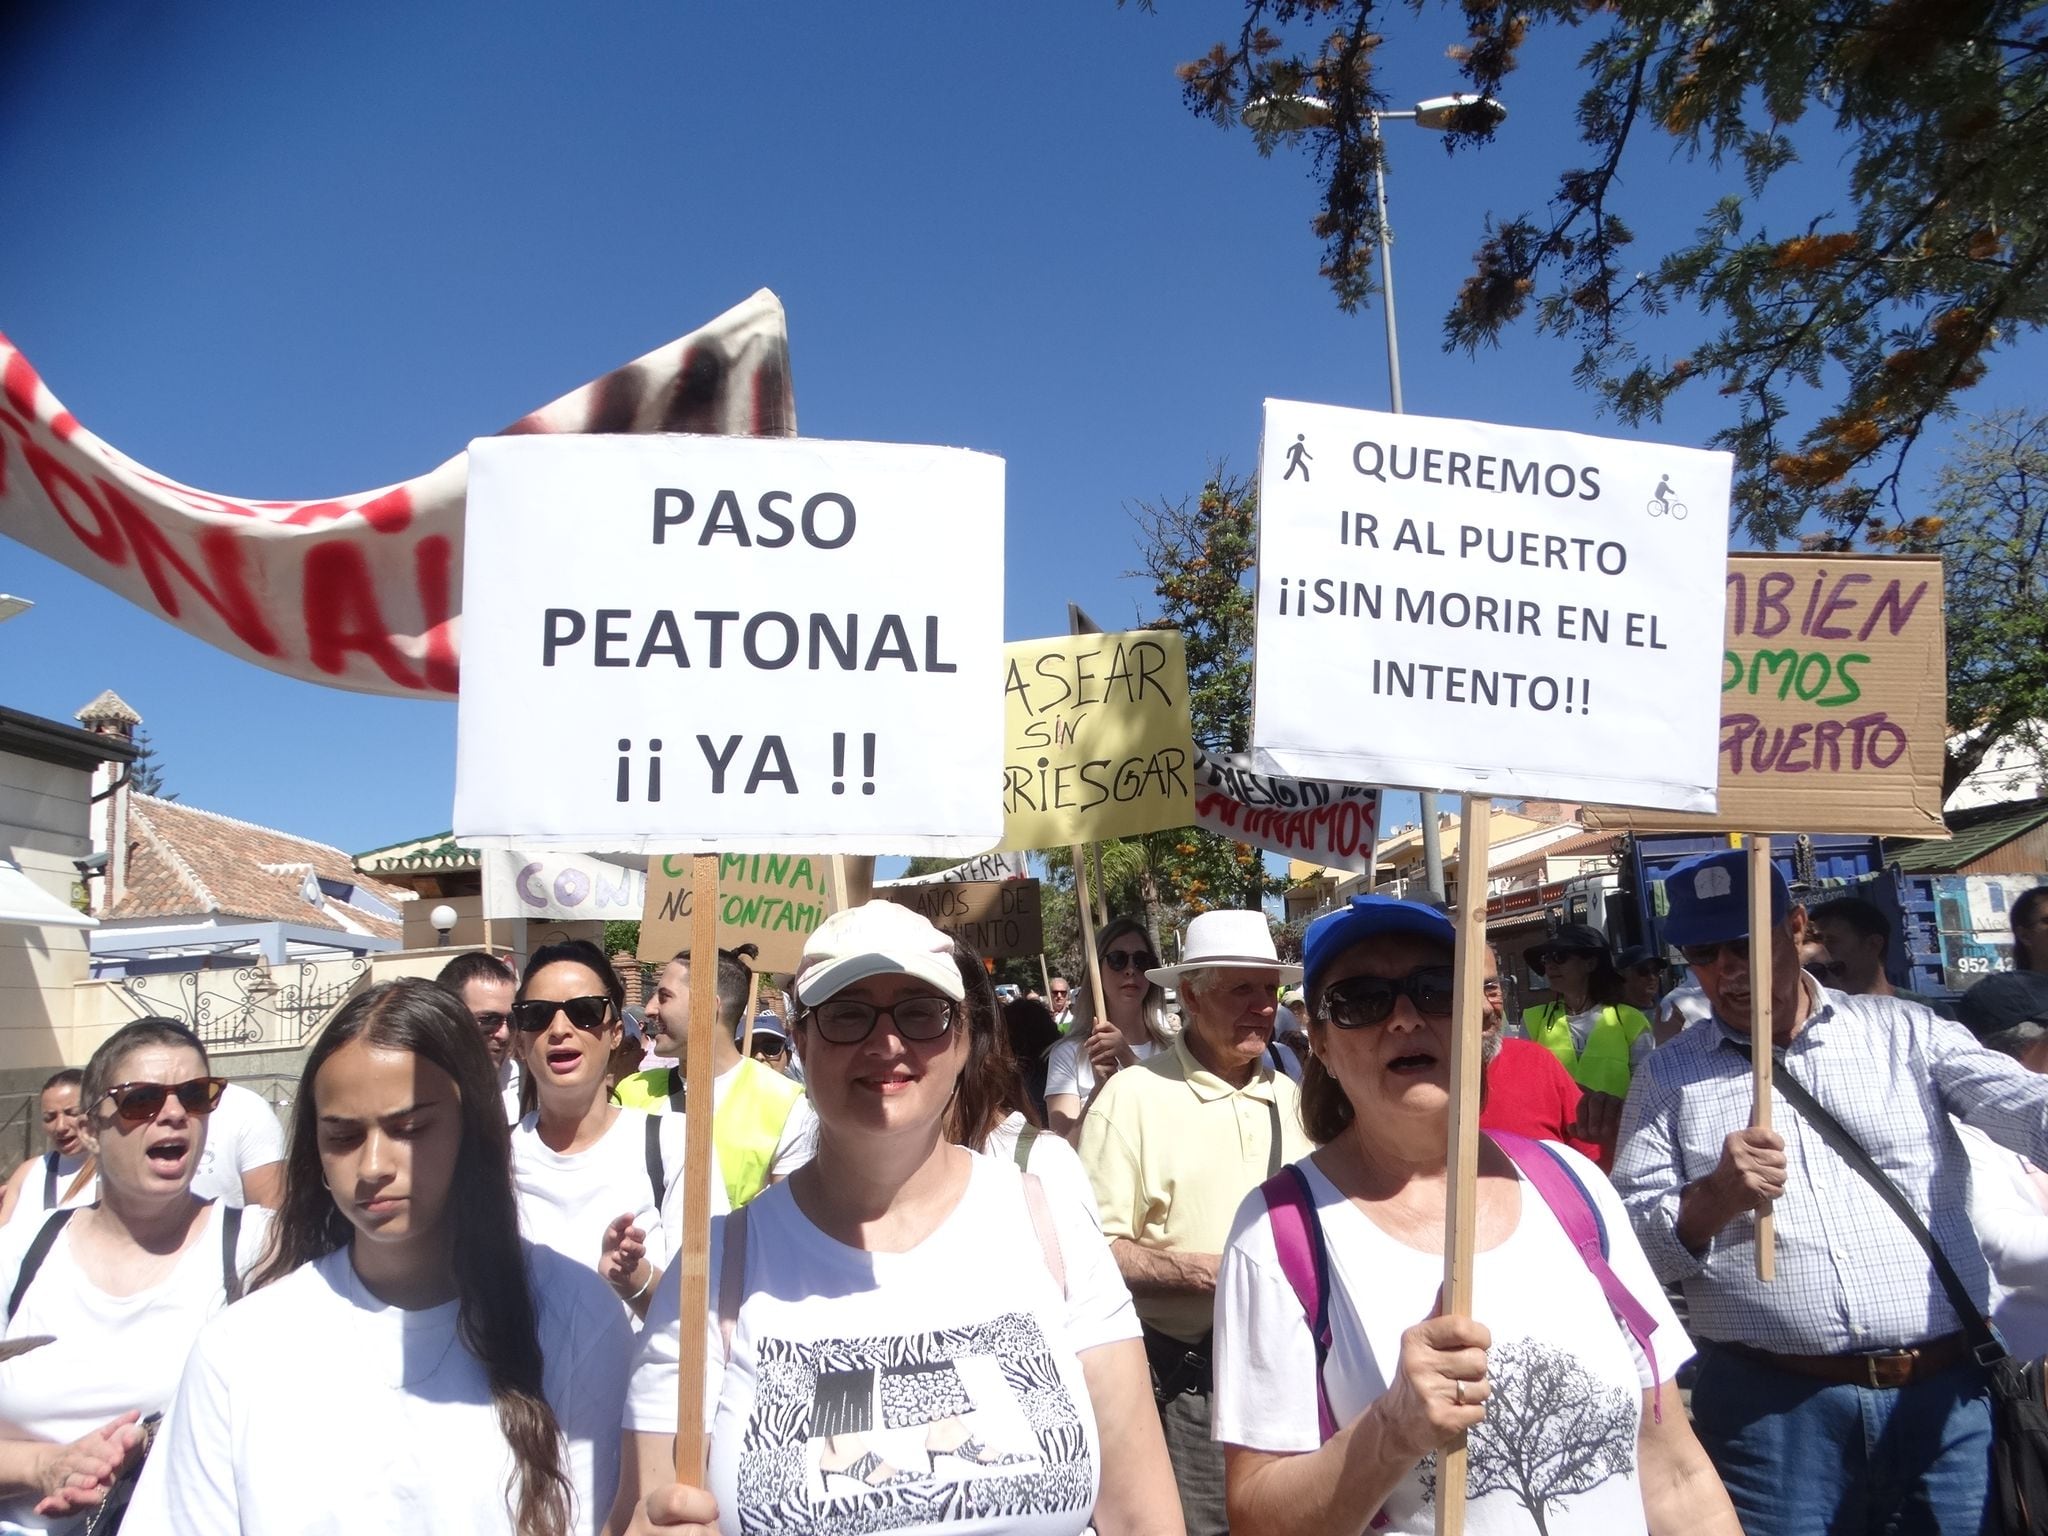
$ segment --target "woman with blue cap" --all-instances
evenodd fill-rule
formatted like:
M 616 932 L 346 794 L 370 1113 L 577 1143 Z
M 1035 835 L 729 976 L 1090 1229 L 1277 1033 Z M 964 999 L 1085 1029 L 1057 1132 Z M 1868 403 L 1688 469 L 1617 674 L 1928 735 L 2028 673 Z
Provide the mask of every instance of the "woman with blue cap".
M 1483 1532 L 1740 1536 L 1731 1505 L 1688 1423 L 1670 1379 L 1692 1353 L 1611 1191 L 1593 1164 L 1566 1148 L 1494 1132 L 1481 1140 L 1473 1318 L 1440 1316 L 1450 1118 L 1454 928 L 1437 908 L 1381 897 L 1360 897 L 1310 926 L 1303 945 L 1313 1053 L 1303 1077 L 1302 1118 L 1320 1150 L 1255 1192 L 1240 1209 L 1218 1278 L 1215 1342 L 1215 1435 L 1225 1446 L 1231 1529 L 1239 1534 L 1434 1530 L 1438 1454 L 1467 1438 L 1468 1530 Z

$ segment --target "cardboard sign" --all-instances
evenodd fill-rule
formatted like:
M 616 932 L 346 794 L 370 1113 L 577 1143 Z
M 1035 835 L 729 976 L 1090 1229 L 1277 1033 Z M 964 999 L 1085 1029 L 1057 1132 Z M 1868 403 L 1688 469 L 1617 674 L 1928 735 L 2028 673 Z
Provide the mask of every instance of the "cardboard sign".
M 1697 811 L 1714 810 L 1719 587 L 1724 566 L 1731 460 L 1726 454 L 1558 432 L 1268 400 L 1261 468 L 1253 759 L 1259 771 L 1344 782 L 1623 803 Z
M 22 354 L 0 337 L 0 532 L 48 555 L 189 633 L 246 661 L 305 681 L 373 693 L 435 698 L 457 695 L 459 638 L 477 633 L 461 619 L 466 461 L 462 454 L 399 484 L 306 501 L 254 501 L 188 486 L 150 469 L 81 427 Z M 783 309 L 766 289 L 704 326 L 530 413 L 506 430 L 523 434 L 705 432 L 780 434 L 795 430 Z
M 481 854 L 483 913 L 490 920 L 523 919 L 546 921 L 639 921 L 645 907 L 647 878 L 643 869 L 575 854 L 531 854 L 508 850 L 486 850 Z
M 1319 865 L 1369 873 L 1373 870 L 1380 799 L 1378 788 L 1257 774 L 1242 753 L 1221 761 L 1195 749 L 1195 824 L 1233 839 Z
M 828 858 L 822 856 L 726 854 L 719 858 L 718 946 L 725 949 L 749 941 L 759 948 L 752 967 L 765 973 L 790 974 L 797 969 L 806 939 L 830 911 Z M 671 856 L 650 862 L 637 958 L 649 964 L 662 964 L 692 947 L 691 860 L 686 856 Z
M 1933 556 L 1862 557 L 1740 553 L 1728 557 L 1720 700 L 1719 808 L 1712 817 L 1674 816 L 1607 806 L 1586 806 L 1587 825 L 1636 830 L 1736 830 L 1946 836 L 1942 814 L 1946 721 L 1945 625 L 1941 561 Z
M 753 851 L 970 854 L 1000 842 L 1001 810 L 991 791 L 1002 760 L 1001 603 L 1003 479 L 1002 460 L 958 449 L 786 439 L 551 435 L 478 440 L 471 450 L 464 666 L 459 714 L 455 834 L 464 844 L 628 853 Z
M 1039 882 L 1035 879 L 994 882 L 947 883 L 877 887 L 875 896 L 915 910 L 933 924 L 986 959 L 1005 959 L 1039 954 L 1043 948 Z
M 875 883 L 875 890 L 902 886 L 979 881 L 998 881 L 1027 878 L 1028 870 L 1026 856 L 1018 852 L 995 851 L 928 874 Z
M 1006 745 L 1001 846 L 1014 850 L 1058 847 L 1188 825 L 1193 818 L 1191 732 L 1184 642 L 1175 629 L 1116 633 L 1089 633 L 1013 643 L 1005 648 Z

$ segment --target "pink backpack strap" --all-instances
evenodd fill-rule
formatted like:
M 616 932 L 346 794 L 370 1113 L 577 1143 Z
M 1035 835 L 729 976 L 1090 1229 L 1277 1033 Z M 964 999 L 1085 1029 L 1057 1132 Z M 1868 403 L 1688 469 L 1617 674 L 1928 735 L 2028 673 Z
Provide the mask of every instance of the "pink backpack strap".
M 729 1364 L 738 1312 L 744 1300 L 744 1272 L 747 1242 L 747 1208 L 742 1206 L 724 1217 L 717 1311 L 725 1361 Z
M 1320 1222 L 1305 1175 L 1296 1165 L 1289 1165 L 1261 1186 L 1279 1265 L 1301 1305 L 1314 1342 L 1316 1365 L 1316 1385 L 1320 1439 L 1326 1444 L 1337 1430 L 1323 1375 L 1332 1340 L 1327 1301 L 1329 1289 L 1327 1252 Z
M 1647 1309 L 1634 1297 L 1609 1264 L 1606 1228 L 1593 1199 L 1571 1167 L 1553 1148 L 1519 1134 L 1489 1130 L 1484 1133 L 1509 1158 L 1552 1213 L 1600 1287 L 1611 1310 L 1635 1340 L 1650 1365 L 1653 1381 L 1659 1381 L 1652 1339 L 1656 1324 Z M 1661 1423 L 1661 1393 L 1653 1395 L 1653 1417 Z
M 1069 1294 L 1063 1252 L 1042 1182 L 1037 1176 L 1025 1171 L 1021 1176 L 1024 1196 L 1046 1267 L 1055 1281 L 1063 1297 Z

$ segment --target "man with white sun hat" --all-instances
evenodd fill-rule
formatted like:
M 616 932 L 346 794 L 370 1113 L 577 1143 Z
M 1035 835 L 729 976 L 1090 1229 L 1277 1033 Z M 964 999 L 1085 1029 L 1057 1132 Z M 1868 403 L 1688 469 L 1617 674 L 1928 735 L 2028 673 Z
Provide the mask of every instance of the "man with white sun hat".
M 1210 1339 L 1217 1268 L 1236 1210 L 1249 1191 L 1312 1149 L 1301 1127 L 1298 1089 L 1274 1067 L 1270 1051 L 1279 987 L 1301 981 L 1301 966 L 1280 962 L 1263 912 L 1218 909 L 1200 914 L 1188 925 L 1181 963 L 1148 970 L 1148 979 L 1179 991 L 1186 1026 L 1170 1048 L 1116 1074 L 1099 1090 L 1082 1124 L 1080 1151 L 1100 1204 L 1103 1230 L 1136 1303 L 1189 1536 L 1226 1532 L 1221 1452 L 1210 1438 Z

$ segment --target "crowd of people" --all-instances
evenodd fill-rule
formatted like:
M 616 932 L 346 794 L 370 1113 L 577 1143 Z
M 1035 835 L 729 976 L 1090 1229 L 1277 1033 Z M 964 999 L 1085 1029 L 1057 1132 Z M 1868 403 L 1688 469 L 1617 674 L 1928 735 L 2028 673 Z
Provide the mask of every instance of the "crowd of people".
M 41 1094 L 47 1146 L 0 1194 L 0 1532 L 600 1532 L 1319 1533 L 1433 1530 L 1443 1454 L 1464 1446 L 1468 1529 L 1484 1533 L 1975 1533 L 1989 1528 L 1991 1425 L 1976 1308 L 2024 1355 L 2048 1343 L 2048 888 L 2014 907 L 2015 970 L 1979 982 L 1948 1018 L 1883 980 L 1887 936 L 1852 899 L 1799 908 L 1773 876 L 1769 1017 L 1779 1086 L 1771 1130 L 1752 1127 L 1749 895 L 1743 855 L 1723 852 L 1671 872 L 1665 932 L 1690 974 L 1567 925 L 1527 956 L 1550 996 L 1520 1009 L 1486 949 L 1473 1317 L 1444 1315 L 1455 928 L 1433 905 L 1362 895 L 1310 925 L 1299 962 L 1281 959 L 1263 913 L 1219 910 L 1194 917 L 1170 966 L 1142 922 L 1111 922 L 1096 935 L 1100 985 L 1000 1001 L 984 962 L 907 908 L 880 901 L 833 914 L 809 937 L 782 1016 L 747 1017 L 756 981 L 743 951 L 716 957 L 709 1253 L 683 1254 L 688 955 L 666 964 L 640 1017 L 608 957 L 587 942 L 546 944 L 517 971 L 488 953 L 354 996 L 311 1047 L 285 1133 L 244 1124 L 198 1038 L 168 1018 L 131 1022 Z M 685 1360 L 701 1354 L 708 1467 L 678 1479 L 675 1451 Z M 1953 1293 L 1877 1184 L 1891 1181 L 1959 1280 Z M 711 1277 L 707 1314 L 681 1315 L 682 1257 Z M 1774 1216 L 1776 1278 L 1758 1279 L 1758 1215 Z

